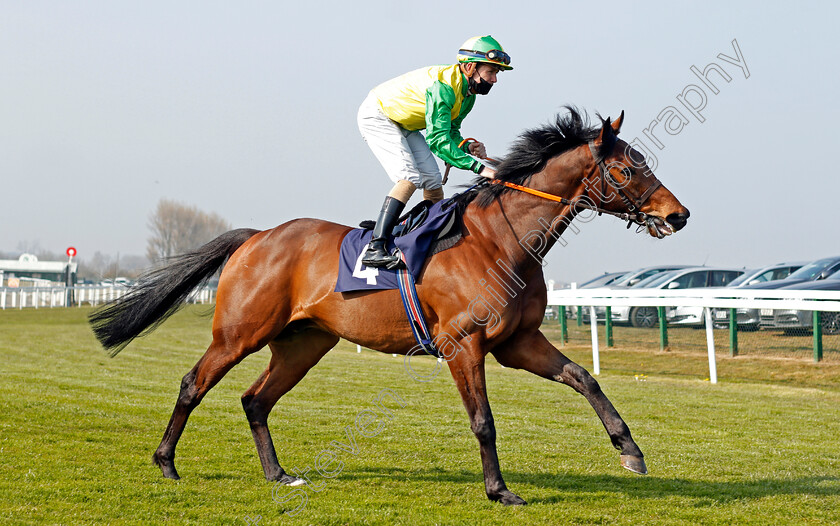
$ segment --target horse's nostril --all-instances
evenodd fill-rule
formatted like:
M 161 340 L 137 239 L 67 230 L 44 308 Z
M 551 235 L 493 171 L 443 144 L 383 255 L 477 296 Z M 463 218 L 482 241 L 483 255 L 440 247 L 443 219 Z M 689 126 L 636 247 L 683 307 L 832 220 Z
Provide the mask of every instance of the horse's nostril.
M 666 220 L 675 230 L 679 230 L 683 228 L 686 224 L 689 216 L 690 215 L 688 211 L 684 213 L 673 213 L 667 216 Z

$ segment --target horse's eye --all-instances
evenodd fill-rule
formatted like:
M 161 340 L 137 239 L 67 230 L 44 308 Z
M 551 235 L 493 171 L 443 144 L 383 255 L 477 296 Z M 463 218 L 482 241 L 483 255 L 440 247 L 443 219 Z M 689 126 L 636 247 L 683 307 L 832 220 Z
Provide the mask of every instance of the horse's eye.
M 632 170 L 626 167 L 624 168 L 623 168 L 621 172 L 624 177 L 627 178 L 632 178 L 633 173 Z

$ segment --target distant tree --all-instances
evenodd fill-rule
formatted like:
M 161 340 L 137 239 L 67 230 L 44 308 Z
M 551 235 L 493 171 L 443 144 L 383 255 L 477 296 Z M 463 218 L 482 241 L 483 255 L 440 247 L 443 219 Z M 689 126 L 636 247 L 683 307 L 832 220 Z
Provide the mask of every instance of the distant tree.
M 75 260 L 79 263 L 78 272 L 78 279 L 83 280 L 88 280 L 96 282 L 106 279 L 113 279 L 119 277 L 124 277 L 135 279 L 148 267 L 149 261 L 145 255 L 122 255 L 118 253 L 114 256 L 108 255 L 97 250 L 92 256 L 79 257 Z
M 97 250 L 91 257 L 85 258 L 80 263 L 80 278 L 85 279 L 89 279 L 93 281 L 99 281 L 108 277 L 114 279 L 116 270 L 112 257 L 104 254 Z
M 61 253 L 55 252 L 42 248 L 39 240 L 30 240 L 26 241 L 19 241 L 17 245 L 17 251 L 18 255 L 12 259 L 16 259 L 19 255 L 25 253 L 34 255 L 41 261 L 61 261 L 67 258 L 65 255 Z
M 151 234 L 147 242 L 147 256 L 152 263 L 190 250 L 198 247 L 232 228 L 231 224 L 215 213 L 206 213 L 193 206 L 189 206 L 163 198 L 158 204 L 154 212 L 150 215 L 148 224 Z
M 23 253 L 36 254 L 42 251 L 39 240 L 28 240 L 24 241 L 18 241 L 17 248 L 18 252 Z
M 137 255 L 127 254 L 120 257 L 119 262 L 119 275 L 133 279 L 136 279 L 148 266 L 149 262 L 146 256 L 142 255 Z

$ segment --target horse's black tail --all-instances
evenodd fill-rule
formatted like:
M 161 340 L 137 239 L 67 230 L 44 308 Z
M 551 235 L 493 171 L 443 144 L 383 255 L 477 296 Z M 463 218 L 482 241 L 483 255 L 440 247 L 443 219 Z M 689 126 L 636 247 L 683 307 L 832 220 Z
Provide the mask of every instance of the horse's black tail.
M 260 230 L 238 229 L 225 233 L 196 250 L 168 259 L 166 266 L 148 272 L 139 278 L 138 283 L 124 296 L 107 304 L 90 315 L 89 321 L 97 338 L 111 356 L 115 356 L 135 338 L 149 333 L 182 307 L 191 292 L 207 281 L 239 247 Z

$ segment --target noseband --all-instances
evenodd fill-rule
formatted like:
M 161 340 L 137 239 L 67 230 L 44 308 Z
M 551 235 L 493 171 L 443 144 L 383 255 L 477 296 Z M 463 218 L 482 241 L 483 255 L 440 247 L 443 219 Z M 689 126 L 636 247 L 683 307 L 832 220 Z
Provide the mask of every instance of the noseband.
M 606 187 L 608 182 L 613 188 L 622 200 L 629 211 L 632 218 L 628 220 L 627 228 L 630 228 L 632 221 L 642 226 L 647 224 L 648 216 L 639 209 L 648 201 L 653 193 L 661 186 L 661 182 L 657 179 L 638 197 L 634 196 L 631 192 L 626 189 L 628 179 L 632 177 L 632 171 L 626 166 L 620 171 L 625 178 L 624 185 L 619 184 L 609 168 L 606 164 L 606 156 L 599 155 L 598 148 L 595 143 L 590 141 L 588 145 L 593 158 L 595 160 L 601 175 L 601 197 L 606 196 Z M 615 142 L 610 149 L 614 148 Z
M 640 210 L 656 190 L 661 186 L 661 182 L 657 179 L 647 188 L 643 194 L 637 197 L 620 185 L 606 164 L 606 156 L 601 156 L 598 152 L 598 147 L 591 140 L 588 145 L 594 161 L 598 167 L 601 177 L 601 203 L 606 193 L 608 183 L 613 187 L 627 208 L 629 212 L 616 212 L 608 210 L 599 205 L 583 203 L 530 188 L 510 182 L 493 179 L 491 183 L 498 184 L 572 207 L 589 209 L 597 212 L 599 216 L 603 214 L 611 215 L 627 222 L 627 229 L 634 223 L 639 225 L 639 231 L 647 227 L 652 218 Z M 625 166 L 621 173 L 625 176 L 625 187 L 627 178 L 632 177 L 632 172 Z

